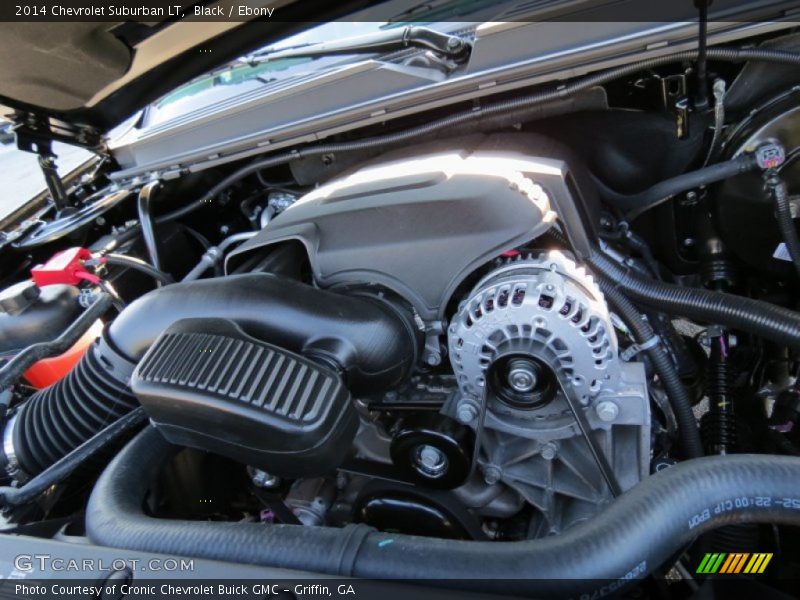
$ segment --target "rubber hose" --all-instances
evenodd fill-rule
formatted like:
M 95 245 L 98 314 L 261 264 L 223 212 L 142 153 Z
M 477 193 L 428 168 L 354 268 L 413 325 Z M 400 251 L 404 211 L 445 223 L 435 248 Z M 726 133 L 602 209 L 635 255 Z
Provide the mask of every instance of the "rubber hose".
M 40 360 L 61 354 L 73 347 L 97 320 L 111 307 L 112 301 L 107 294 L 101 293 L 94 302 L 79 315 L 67 329 L 54 340 L 47 342 L 41 342 L 29 346 L 15 356 L 0 369 L 0 392 L 13 384 L 34 364 Z
M 604 190 L 606 195 L 603 199 L 611 205 L 623 211 L 626 219 L 633 220 L 642 214 L 681 192 L 727 179 L 734 176 L 751 171 L 758 167 L 755 159 L 752 155 L 746 154 L 735 158 L 693 171 L 679 175 L 661 182 L 642 192 L 631 195 L 622 195 Z
M 686 458 L 695 458 L 703 456 L 703 444 L 693 411 L 691 398 L 666 350 L 661 342 L 651 345 L 653 339 L 656 335 L 652 327 L 646 322 L 633 304 L 607 278 L 599 277 L 599 283 L 606 299 L 631 332 L 636 343 L 647 348 L 645 351 L 652 362 L 654 368 L 666 392 L 676 417 L 683 453 Z
M 740 330 L 785 346 L 800 348 L 800 314 L 776 305 L 742 296 L 701 289 L 684 287 L 642 277 L 619 265 L 597 249 L 587 260 L 591 267 L 610 280 L 629 297 L 633 300 L 667 313 L 680 315 L 695 320 L 722 325 L 731 329 Z
M 231 522 L 183 521 L 153 518 L 143 511 L 144 501 L 150 485 L 174 449 L 150 426 L 120 452 L 101 475 L 91 495 L 86 512 L 86 532 L 92 543 L 123 549 L 312 571 L 328 574 L 387 579 L 443 579 L 442 586 L 528 594 L 538 597 L 591 594 L 598 598 L 622 588 L 631 579 L 645 577 L 699 535 L 720 526 L 748 522 L 800 525 L 800 512 L 782 499 L 796 499 L 800 467 L 799 458 L 764 455 L 741 455 L 699 458 L 658 472 L 624 494 L 596 516 L 557 536 L 527 541 L 502 543 L 436 539 L 373 531 L 362 525 L 343 529 Z
M 169 285 L 175 282 L 173 278 L 168 274 L 158 269 L 139 259 L 123 255 L 115 254 L 106 254 L 103 261 L 109 264 L 129 268 L 139 271 L 151 277 L 161 284 Z
M 148 183 L 140 190 L 137 201 L 137 209 L 144 242 L 149 255 L 151 263 L 156 270 L 162 271 L 159 248 L 159 240 L 155 230 L 155 223 L 152 217 L 151 206 L 151 199 L 156 189 L 160 186 L 160 182 L 157 180 Z M 156 280 L 158 285 L 161 286 L 160 280 Z
M 794 267 L 800 278 L 800 239 L 797 232 L 791 212 L 788 193 L 785 184 L 775 170 L 770 170 L 766 175 L 765 184 L 771 195 L 775 206 L 776 216 L 781 234 Z
M 510 99 L 488 103 L 477 109 L 471 107 L 467 110 L 427 123 L 397 132 L 354 141 L 323 144 L 298 148 L 256 161 L 232 173 L 211 188 L 201 197 L 187 205 L 157 218 L 155 223 L 162 223 L 180 218 L 212 202 L 217 195 L 235 183 L 250 175 L 297 159 L 331 153 L 367 150 L 403 143 L 428 136 L 433 133 L 484 118 L 506 113 L 569 97 L 588 89 L 640 71 L 672 63 L 697 59 L 697 50 L 691 50 L 640 61 L 590 75 L 559 86 Z M 778 50 L 741 48 L 709 48 L 706 55 L 709 59 L 729 62 L 758 61 L 800 65 L 800 53 Z
M 68 454 L 109 424 L 117 420 L 138 406 L 138 402 L 128 388 L 127 381 L 136 365 L 117 354 L 101 336 L 89 349 L 75 366 L 64 378 L 31 396 L 8 424 L 5 434 L 10 437 L 13 448 L 13 456 L 5 455 L 12 468 L 16 467 L 29 476 L 39 473 Z
M 143 408 L 139 407 L 128 413 L 104 428 L 52 465 L 27 482 L 21 487 L 0 487 L 0 504 L 11 506 L 19 506 L 27 503 L 46 491 L 52 486 L 62 481 L 72 473 L 87 460 L 148 420 Z

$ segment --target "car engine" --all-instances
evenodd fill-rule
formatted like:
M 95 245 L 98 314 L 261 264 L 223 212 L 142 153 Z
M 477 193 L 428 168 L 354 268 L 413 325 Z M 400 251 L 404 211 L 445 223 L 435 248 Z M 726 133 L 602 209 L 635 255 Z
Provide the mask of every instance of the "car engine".
M 702 549 L 778 548 L 777 527 L 798 525 L 795 505 L 800 407 L 797 218 L 800 133 L 796 86 L 712 54 L 714 89 L 734 99 L 760 85 L 761 98 L 692 110 L 690 134 L 676 131 L 675 114 L 652 99 L 651 90 L 684 73 L 686 60 L 644 65 L 575 87 L 595 90 L 598 106 L 529 115 L 482 106 L 489 118 L 447 115 L 419 134 L 419 115 L 326 142 L 192 172 L 117 178 L 111 161 L 66 184 L 69 207 L 48 206 L 4 229 L 0 317 L 4 528 L 15 533 L 40 523 L 48 535 L 113 547 L 376 578 L 500 576 L 546 580 L 544 596 L 572 593 L 561 563 L 577 561 L 583 579 L 630 581 L 695 560 Z M 611 538 L 632 544 L 618 550 Z

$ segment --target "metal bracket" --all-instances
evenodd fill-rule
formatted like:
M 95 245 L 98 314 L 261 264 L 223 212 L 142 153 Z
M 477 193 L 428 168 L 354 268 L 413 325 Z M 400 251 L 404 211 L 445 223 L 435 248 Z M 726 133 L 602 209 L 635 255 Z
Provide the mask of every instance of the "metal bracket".
M 571 386 L 563 381 L 561 377 L 557 377 L 558 384 L 573 415 L 595 461 L 613 497 L 619 497 L 622 493 L 622 489 L 602 449 L 594 438 L 592 438 L 589 424 L 583 412 L 583 408 L 579 400 L 573 395 Z
M 661 89 L 661 97 L 664 108 L 672 112 L 676 120 L 676 135 L 678 139 L 685 139 L 689 134 L 689 101 L 687 87 L 687 79 L 685 74 L 677 74 L 667 76 L 660 79 Z
M 61 179 L 58 172 L 55 160 L 56 156 L 53 152 L 51 139 L 42 133 L 39 127 L 39 123 L 31 119 L 29 123 L 18 124 L 15 129 L 18 150 L 38 154 L 38 163 L 43 175 L 48 190 L 57 210 L 60 211 L 69 205 L 68 198 Z
M 18 113 L 13 116 L 15 124 L 14 130 L 18 149 L 25 152 L 38 154 L 38 162 L 44 177 L 46 185 L 56 207 L 60 211 L 70 205 L 62 180 L 58 173 L 57 166 L 55 161 L 56 157 L 52 150 L 52 142 L 57 141 L 72 145 L 86 148 L 100 154 L 108 154 L 102 137 L 95 129 L 76 127 L 62 123 L 56 124 L 49 119 L 40 117 L 32 113 Z
M 84 148 L 101 155 L 108 155 L 108 149 L 103 136 L 100 131 L 88 126 L 77 126 L 39 116 L 33 113 L 23 113 L 17 112 L 11 117 L 15 124 L 14 130 L 17 138 L 17 147 L 22 151 L 41 154 L 43 149 L 51 153 L 51 143 L 55 141 Z

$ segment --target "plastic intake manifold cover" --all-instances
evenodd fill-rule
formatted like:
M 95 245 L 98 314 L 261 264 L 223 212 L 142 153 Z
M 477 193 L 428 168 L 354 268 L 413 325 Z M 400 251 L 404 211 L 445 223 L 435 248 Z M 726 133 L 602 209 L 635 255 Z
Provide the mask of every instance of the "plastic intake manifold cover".
M 389 289 L 410 302 L 423 320 L 442 320 L 451 296 L 470 274 L 505 251 L 531 241 L 549 229 L 557 216 L 571 223 L 569 211 L 575 211 L 577 191 L 566 162 L 533 156 L 515 151 L 499 151 L 489 142 L 480 137 L 442 151 L 430 152 L 416 145 L 385 156 L 312 190 L 271 221 L 264 229 L 226 257 L 226 272 L 231 273 L 252 257 L 284 242 L 301 242 L 306 249 L 315 283 L 324 289 L 353 284 L 376 284 Z
M 207 450 L 265 470 L 272 474 L 288 477 L 323 475 L 340 465 L 350 448 L 357 429 L 358 419 L 347 390 L 336 372 L 301 356 L 249 336 L 234 322 L 221 319 L 185 319 L 174 324 L 161 335 L 142 359 L 132 377 L 131 387 L 157 428 L 171 443 Z

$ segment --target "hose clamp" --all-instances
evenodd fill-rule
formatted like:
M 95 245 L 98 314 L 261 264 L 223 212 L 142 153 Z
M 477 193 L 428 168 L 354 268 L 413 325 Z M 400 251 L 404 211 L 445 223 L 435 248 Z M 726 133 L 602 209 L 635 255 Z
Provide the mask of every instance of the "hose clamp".
M 637 355 L 654 347 L 660 343 L 660 338 L 657 334 L 640 344 L 633 344 L 620 353 L 620 357 L 624 362 L 629 362 Z
M 22 470 L 17 457 L 13 442 L 14 430 L 18 415 L 14 414 L 7 422 L 3 432 L 3 452 L 5 459 L 5 470 L 9 477 L 23 484 L 30 477 Z

